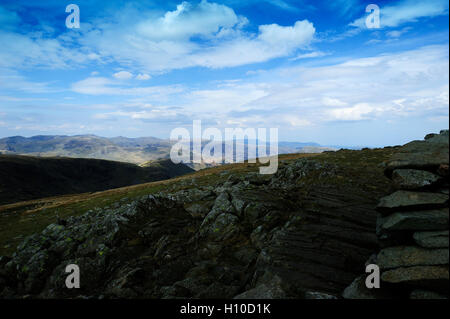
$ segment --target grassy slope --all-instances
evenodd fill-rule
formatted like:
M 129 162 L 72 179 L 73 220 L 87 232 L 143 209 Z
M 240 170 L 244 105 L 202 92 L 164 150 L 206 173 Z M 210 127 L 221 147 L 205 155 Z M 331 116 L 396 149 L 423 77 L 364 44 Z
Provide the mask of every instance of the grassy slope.
M 19 242 L 26 236 L 44 229 L 47 225 L 56 221 L 56 214 L 63 218 L 73 215 L 80 215 L 91 209 L 117 205 L 118 201 L 124 204 L 144 195 L 155 193 L 162 190 L 174 191 L 192 187 L 196 185 L 209 185 L 218 183 L 226 180 L 230 174 L 244 174 L 257 171 L 259 164 L 240 163 L 221 166 L 202 170 L 168 180 L 148 183 L 126 187 L 100 192 L 54 197 L 0 206 L 0 255 L 8 255 L 12 253 Z M 288 154 L 279 156 L 280 163 L 306 157 L 313 157 L 317 160 L 337 164 L 344 169 L 345 174 L 329 181 L 331 186 L 338 188 L 343 179 L 349 178 L 358 180 L 362 187 L 372 188 L 377 187 L 386 187 L 386 183 L 380 163 L 388 159 L 395 149 L 391 148 L 382 149 L 355 151 L 344 150 L 335 153 L 311 154 Z M 195 179 L 194 185 L 185 181 Z

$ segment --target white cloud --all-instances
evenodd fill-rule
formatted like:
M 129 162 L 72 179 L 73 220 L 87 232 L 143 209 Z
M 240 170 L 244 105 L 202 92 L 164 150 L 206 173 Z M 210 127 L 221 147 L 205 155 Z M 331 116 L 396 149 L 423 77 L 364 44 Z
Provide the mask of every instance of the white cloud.
M 178 5 L 175 11 L 166 12 L 164 16 L 156 20 L 150 19 L 140 22 L 135 26 L 136 34 L 148 39 L 159 41 L 182 40 L 187 40 L 194 35 L 199 36 L 209 36 L 216 32 L 221 28 L 230 28 L 237 24 L 239 19 L 233 10 L 227 6 L 209 2 L 202 0 L 197 6 L 185 1 Z
M 448 0 L 442 0 L 424 1 L 416 0 L 403 0 L 380 8 L 380 27 L 395 27 L 408 22 L 415 22 L 422 18 L 433 17 L 443 15 L 448 13 Z M 362 17 L 349 24 L 359 28 L 366 28 L 365 22 L 367 17 Z
M 371 113 L 374 109 L 369 104 L 365 103 L 359 103 L 352 107 L 347 108 L 343 108 L 333 109 L 328 112 L 333 120 L 354 121 L 368 119 L 367 115 Z
M 24 34 L 8 30 L 0 30 L 0 40 L 6 44 L 0 52 L 0 67 L 18 67 L 71 68 L 92 63 L 99 63 L 103 64 L 113 62 L 129 66 L 131 72 L 139 69 L 141 73 L 164 72 L 170 70 L 198 66 L 213 68 L 232 67 L 252 63 L 263 62 L 275 58 L 289 56 L 306 47 L 314 37 L 315 29 L 308 20 L 298 21 L 290 26 L 282 26 L 275 24 L 259 25 L 257 32 L 244 29 L 248 22 L 247 18 L 238 15 L 228 6 L 203 0 L 198 3 L 181 2 L 174 10 L 162 13 L 150 10 L 137 11 L 133 6 L 127 6 L 110 16 L 83 23 L 83 28 L 75 31 L 71 30 L 56 36 L 52 30 L 48 31 L 37 29 L 33 33 Z M 122 79 L 128 76 L 123 73 Z
M 127 71 L 121 71 L 119 72 L 118 72 L 114 74 L 113 73 L 114 78 L 121 80 L 124 80 L 129 79 L 133 77 L 133 74 Z
M 152 77 L 151 76 L 145 73 L 141 74 L 143 73 L 141 73 L 137 75 L 136 78 L 138 80 L 148 80 Z
M 241 36 L 225 42 L 215 47 L 210 48 L 192 55 L 187 59 L 192 59 L 195 65 L 204 66 L 214 68 L 243 65 L 246 64 L 267 61 L 274 58 L 288 56 L 294 53 L 297 49 L 304 48 L 308 45 L 313 38 L 315 31 L 314 26 L 308 20 L 298 21 L 292 26 L 280 26 L 276 24 L 266 25 L 259 26 L 259 34 L 254 38 L 246 36 Z
M 114 20 L 122 23 L 110 23 L 99 21 L 92 30 L 88 31 L 79 39 L 82 45 L 102 54 L 102 58 L 109 58 L 116 61 L 130 63 L 146 72 L 164 71 L 196 66 L 215 68 L 229 67 L 265 61 L 279 57 L 288 56 L 307 46 L 314 36 L 315 29 L 310 21 L 297 21 L 293 26 L 281 26 L 276 24 L 260 25 L 256 33 L 245 32 L 243 28 L 247 22 L 246 18 L 238 15 L 230 8 L 224 5 L 202 1 L 198 4 L 191 4 L 184 2 L 177 6 L 177 10 L 166 12 L 162 17 L 137 20 L 136 16 L 148 16 L 149 12 L 138 15 L 130 9 L 118 12 Z

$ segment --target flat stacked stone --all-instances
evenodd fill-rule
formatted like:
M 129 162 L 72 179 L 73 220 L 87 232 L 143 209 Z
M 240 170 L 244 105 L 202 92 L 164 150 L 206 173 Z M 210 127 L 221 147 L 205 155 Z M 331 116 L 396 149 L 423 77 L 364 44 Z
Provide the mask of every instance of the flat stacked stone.
M 444 130 L 437 134 L 428 134 L 423 141 L 415 141 L 405 144 L 386 164 L 385 175 L 392 180 L 396 191 L 389 195 L 380 199 L 377 209 L 379 213 L 377 221 L 377 234 L 381 248 L 375 259 L 370 262 L 379 265 L 381 275 L 381 289 L 369 289 L 365 288 L 363 298 L 367 298 L 368 293 L 374 296 L 380 296 L 380 290 L 392 293 L 381 295 L 387 297 L 394 295 L 399 298 L 424 299 L 437 299 L 448 298 L 449 292 L 449 130 Z M 343 297 L 350 296 L 348 292 L 350 285 Z M 358 298 L 358 294 L 353 294 L 350 298 Z

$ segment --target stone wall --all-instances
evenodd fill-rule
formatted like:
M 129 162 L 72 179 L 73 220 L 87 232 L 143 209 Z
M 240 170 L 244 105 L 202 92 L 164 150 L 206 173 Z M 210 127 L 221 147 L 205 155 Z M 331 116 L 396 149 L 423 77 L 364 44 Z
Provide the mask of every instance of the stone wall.
M 389 162 L 385 163 L 385 174 L 392 182 L 396 190 L 388 196 L 381 198 L 377 207 L 379 214 L 377 220 L 377 227 L 376 231 L 380 246 L 380 251 L 366 263 L 379 265 L 381 277 L 380 288 L 367 289 L 365 285 L 365 279 L 368 274 L 358 277 L 343 293 L 344 298 L 398 298 L 429 299 L 448 298 L 449 290 L 449 133 L 447 129 L 437 134 L 428 134 L 423 141 L 414 141 L 405 145 L 396 152 Z

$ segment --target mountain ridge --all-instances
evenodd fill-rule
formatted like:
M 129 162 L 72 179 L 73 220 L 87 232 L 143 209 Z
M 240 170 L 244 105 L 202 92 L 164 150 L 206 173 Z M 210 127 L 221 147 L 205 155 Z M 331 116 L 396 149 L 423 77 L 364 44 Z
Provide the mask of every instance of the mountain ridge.
M 59 156 L 77 158 L 91 158 L 118 161 L 139 164 L 154 160 L 165 159 L 169 158 L 170 148 L 174 143 L 167 139 L 162 139 L 154 137 L 143 137 L 131 138 L 120 136 L 108 138 L 90 134 L 85 135 L 38 135 L 29 137 L 15 136 L 0 138 L 0 154 L 8 154 L 27 155 L 47 157 Z M 326 147 L 314 142 L 286 142 L 280 141 L 278 145 L 279 154 L 290 153 L 319 153 L 325 151 L 332 151 L 338 149 L 334 147 Z M 244 144 L 245 148 L 250 144 L 255 143 L 255 141 L 251 142 L 236 140 L 236 143 Z M 205 166 L 199 166 L 191 165 L 192 168 Z M 202 140 L 202 144 L 208 142 Z

